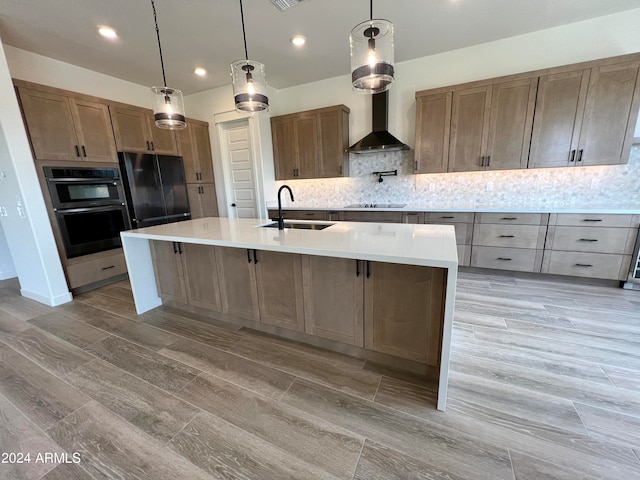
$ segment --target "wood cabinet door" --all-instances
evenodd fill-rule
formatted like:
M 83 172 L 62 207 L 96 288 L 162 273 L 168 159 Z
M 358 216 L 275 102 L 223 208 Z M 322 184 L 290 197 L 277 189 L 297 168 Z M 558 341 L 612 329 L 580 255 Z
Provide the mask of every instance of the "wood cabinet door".
M 452 103 L 451 130 L 450 137 L 448 171 L 452 172 L 484 170 L 484 153 L 486 149 L 491 101 L 491 86 L 453 91 Z
M 187 192 L 189 203 L 191 218 L 191 220 L 201 218 L 205 216 L 203 210 L 201 202 L 201 186 L 197 184 L 187 184 Z
M 151 141 L 151 149 L 155 154 L 166 155 L 178 155 L 178 150 L 176 138 L 174 130 L 164 129 L 156 127 L 154 117 L 152 113 L 147 113 L 147 119 L 150 136 L 149 140 Z
M 199 167 L 200 179 L 200 183 L 212 183 L 214 180 L 212 157 L 210 139 L 208 125 L 204 124 L 194 123 L 191 126 L 191 137 Z
M 182 243 L 182 259 L 184 270 L 184 276 L 189 304 L 218 312 L 222 311 L 217 269 L 214 246 Z
M 260 321 L 255 268 L 253 263 L 252 252 L 247 249 L 215 246 L 215 253 L 223 312 L 243 318 L 255 321 Z
M 577 165 L 597 165 L 627 163 L 637 117 L 640 100 L 640 92 L 638 86 L 638 73 L 640 66 L 640 61 L 592 68 L 591 73 L 578 149 L 579 153 L 576 161 Z
M 161 241 L 151 241 L 154 263 L 154 267 L 159 295 L 164 299 L 173 300 L 185 303 L 187 302 L 187 296 L 181 257 L 178 251 L 177 242 Z
M 273 325 L 285 328 L 304 332 L 304 317 L 301 260 L 301 255 L 277 252 L 263 251 L 257 251 L 255 267 L 256 271 L 260 319 L 262 323 Z
M 276 180 L 284 180 L 294 178 L 296 166 L 296 149 L 295 144 L 293 118 L 273 120 L 271 123 L 274 159 L 275 175 Z
M 449 156 L 449 146 L 452 103 L 452 92 L 448 92 L 418 97 L 416 103 L 416 118 L 415 173 L 439 173 L 447 171 Z
M 358 260 L 316 256 L 302 256 L 302 265 L 305 326 L 305 333 L 357 346 L 363 348 L 364 282 L 365 275 L 363 267 L 364 262 Z
M 296 178 L 317 178 L 318 151 L 317 124 L 317 115 L 308 115 L 296 118 L 294 122 L 294 128 L 295 148 L 298 172 Z
M 111 119 L 116 143 L 118 151 L 151 153 L 151 135 L 149 128 L 148 114 L 144 109 L 138 108 L 126 108 L 110 106 Z
M 105 104 L 79 99 L 70 98 L 70 105 L 75 121 L 75 127 L 82 155 L 82 159 L 87 161 L 102 162 L 116 162 L 118 161 L 113 132 L 108 106 Z
M 39 160 L 56 160 L 77 161 L 81 160 L 79 146 L 73 120 L 72 113 L 68 97 L 26 88 L 18 87 L 21 104 L 35 158 Z
M 581 127 L 585 101 L 588 88 L 590 69 L 543 76 L 539 80 L 528 164 L 528 168 L 542 168 L 574 165 L 579 135 Z
M 345 175 L 344 169 L 347 153 L 345 153 L 348 146 L 348 119 L 345 123 L 343 116 L 346 116 L 342 110 L 334 110 L 319 114 L 317 119 L 318 125 L 318 134 L 319 150 L 317 172 L 317 177 L 336 177 Z
M 393 223 L 403 223 L 403 213 L 399 211 L 347 211 L 342 212 L 340 220 L 344 221 L 361 222 Z
M 202 213 L 202 216 L 207 217 L 218 217 L 218 210 L 216 192 L 214 183 L 209 184 L 204 184 L 200 185 L 200 201 Z
M 369 267 L 365 269 L 365 299 L 365 348 L 437 367 L 439 362 L 446 283 L 446 270 L 437 268 L 376 262 L 369 262 Z
M 526 168 L 527 164 L 537 89 L 537 78 L 519 80 L 493 85 L 491 95 L 491 110 L 489 122 L 489 133 L 487 145 L 485 152 L 485 168 L 493 170 Z
M 200 183 L 199 178 L 199 165 L 192 139 L 192 123 L 187 120 L 187 127 L 184 129 L 176 131 L 176 137 L 178 148 L 178 153 L 183 159 L 183 163 L 186 181 L 188 184 L 193 183 Z

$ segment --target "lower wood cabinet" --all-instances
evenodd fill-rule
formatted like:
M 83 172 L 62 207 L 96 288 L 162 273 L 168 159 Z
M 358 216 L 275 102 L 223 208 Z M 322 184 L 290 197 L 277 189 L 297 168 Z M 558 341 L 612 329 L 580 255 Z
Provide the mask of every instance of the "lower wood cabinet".
M 442 323 L 446 286 L 446 270 L 437 268 L 376 262 L 362 262 L 364 266 L 365 283 L 364 304 L 364 316 L 365 348 L 432 366 L 437 366 L 440 358 L 439 348 L 442 334 Z
M 252 251 L 245 249 L 215 246 L 217 266 L 220 282 L 220 290 L 223 312 L 229 314 L 258 322 L 260 318 L 259 310 L 255 268 L 251 257 Z
M 262 323 L 278 326 L 292 330 L 305 331 L 304 320 L 303 295 L 301 258 L 300 254 L 293 254 L 277 252 L 253 250 L 253 258 L 256 274 L 260 319 Z
M 305 324 L 305 331 L 309 334 L 357 346 L 363 348 L 364 283 L 365 275 L 361 260 L 314 256 L 302 256 L 302 264 Z
M 213 246 L 161 241 L 153 241 L 152 246 L 157 285 L 159 294 L 164 299 L 185 303 L 215 311 L 222 311 L 221 297 L 218 282 L 215 250 Z

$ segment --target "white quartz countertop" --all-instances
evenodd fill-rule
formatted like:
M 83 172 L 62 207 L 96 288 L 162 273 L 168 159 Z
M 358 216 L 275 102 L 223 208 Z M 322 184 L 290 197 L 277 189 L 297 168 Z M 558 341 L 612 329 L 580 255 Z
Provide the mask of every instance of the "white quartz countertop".
M 332 223 L 333 225 L 322 230 L 311 230 L 264 228 L 259 226 L 272 222 L 258 219 L 237 219 L 208 217 L 199 219 L 121 232 L 123 238 L 128 237 L 253 249 L 366 260 L 447 268 L 456 268 L 458 263 L 454 227 L 450 225 L 387 224 L 352 222 L 323 222 L 287 221 L 293 223 Z
M 342 206 L 308 206 L 296 204 L 292 205 L 282 206 L 283 210 L 308 210 L 331 211 L 389 211 L 412 212 L 446 212 L 453 213 L 457 212 L 492 213 L 556 213 L 579 214 L 623 214 L 636 215 L 640 214 L 640 208 L 636 209 L 588 208 L 556 208 L 552 207 L 544 208 L 527 208 L 523 207 L 501 208 L 479 206 L 443 207 L 413 206 L 407 206 L 400 208 L 383 208 L 367 207 L 349 208 Z M 277 204 L 273 205 L 271 201 L 267 203 L 267 209 L 278 209 Z

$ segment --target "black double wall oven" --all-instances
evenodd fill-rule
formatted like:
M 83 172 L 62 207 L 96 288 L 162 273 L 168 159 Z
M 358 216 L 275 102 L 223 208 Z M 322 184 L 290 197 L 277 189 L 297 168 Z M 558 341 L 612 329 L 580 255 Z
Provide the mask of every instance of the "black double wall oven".
M 117 167 L 92 168 L 86 167 L 43 167 L 60 233 L 67 258 L 71 258 L 121 247 L 120 231 L 130 229 L 121 178 Z

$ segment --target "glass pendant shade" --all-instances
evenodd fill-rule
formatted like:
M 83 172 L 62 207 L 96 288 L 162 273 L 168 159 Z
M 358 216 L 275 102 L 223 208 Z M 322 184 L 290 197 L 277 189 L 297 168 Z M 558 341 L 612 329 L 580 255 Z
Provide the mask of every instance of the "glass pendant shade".
M 265 66 L 261 63 L 249 60 L 239 60 L 231 64 L 231 71 L 235 104 L 235 109 L 239 112 L 251 112 L 264 111 L 268 110 L 269 104 L 267 93 L 267 87 L 265 71 Z
M 368 94 L 379 93 L 388 90 L 394 81 L 394 66 L 393 23 L 383 19 L 372 19 L 361 23 L 354 27 L 350 35 L 352 86 L 356 92 Z
M 179 90 L 168 87 L 152 87 L 153 105 L 155 124 L 158 128 L 169 129 L 181 129 L 186 128 L 186 120 L 182 92 Z

